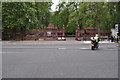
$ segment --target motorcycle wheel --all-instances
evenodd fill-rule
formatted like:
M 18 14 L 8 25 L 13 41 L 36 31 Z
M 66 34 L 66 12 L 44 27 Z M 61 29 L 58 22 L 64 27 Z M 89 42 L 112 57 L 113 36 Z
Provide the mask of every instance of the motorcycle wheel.
M 91 46 L 91 50 L 94 50 L 94 46 Z
M 97 50 L 99 46 L 96 46 L 96 48 Z

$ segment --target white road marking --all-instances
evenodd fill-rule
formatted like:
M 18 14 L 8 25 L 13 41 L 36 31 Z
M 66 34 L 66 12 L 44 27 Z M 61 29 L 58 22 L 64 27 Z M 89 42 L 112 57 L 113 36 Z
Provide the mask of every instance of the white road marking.
M 68 49 L 66 48 L 57 48 L 60 49 Z
M 20 49 L 18 48 L 26 49 L 33 48 L 31 49 L 41 48 L 39 47 L 2 47 L 4 48 L 13 49 L 11 48 L 15 49 L 13 48 Z
M 116 50 L 117 51 L 119 49 L 102 49 L 105 50 Z
M 26 53 L 24 52 L 0 52 L 1 53 Z
M 91 49 L 89 48 L 78 48 L 81 49 Z
M 2 47 L 2 49 L 6 49 L 4 48 L 11 49 L 32 49 L 30 48 L 35 49 L 39 49 L 37 48 L 42 49 L 54 49 L 65 50 L 69 49 L 67 50 L 77 50 L 75 49 L 83 50 L 87 50 L 92 48 L 89 47 L 80 47 L 82 48 L 78 47 L 77 48 L 73 47 L 75 48 L 63 47 L 59 48 L 55 47 L 47 48 L 49 47 L 33 47 L 31 46 L 27 47 L 23 46 L 25 47 L 21 46 L 22 47 L 15 46 L 17 47 Z M 114 49 L 110 47 L 111 48 L 107 47 L 102 47 L 98 49 L 103 50 L 118 50 L 118 48 L 114 48 Z M 7 52 L 10 53 L 12 52 Z M 13 53 L 15 53 L 14 51 Z M 17 51 L 17 53 L 18 53 L 18 52 Z

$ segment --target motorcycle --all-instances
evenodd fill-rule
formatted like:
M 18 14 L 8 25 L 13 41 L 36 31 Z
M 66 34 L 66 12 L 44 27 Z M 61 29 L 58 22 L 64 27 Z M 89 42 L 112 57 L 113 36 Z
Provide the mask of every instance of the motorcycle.
M 98 49 L 99 45 L 98 44 L 95 40 L 91 40 L 91 50 L 93 50 Z

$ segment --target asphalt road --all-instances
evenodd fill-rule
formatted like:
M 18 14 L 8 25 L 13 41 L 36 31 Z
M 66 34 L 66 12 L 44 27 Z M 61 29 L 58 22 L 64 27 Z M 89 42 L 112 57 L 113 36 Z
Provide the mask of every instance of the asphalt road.
M 23 43 L 24 44 L 14 43 L 4 43 L 2 46 L 2 77 L 5 78 L 118 78 L 118 47 L 115 46 L 118 44 L 112 43 L 108 43 L 100 44 L 100 48 L 97 50 L 93 50 L 95 51 L 90 50 L 90 44 L 86 44 L 82 43 L 78 44 L 78 42 L 72 42 L 72 40 L 69 44 L 65 44 L 65 42 L 60 42 L 53 44 L 52 42 L 45 44 L 36 44 L 38 43 L 33 44 L 29 44 Z

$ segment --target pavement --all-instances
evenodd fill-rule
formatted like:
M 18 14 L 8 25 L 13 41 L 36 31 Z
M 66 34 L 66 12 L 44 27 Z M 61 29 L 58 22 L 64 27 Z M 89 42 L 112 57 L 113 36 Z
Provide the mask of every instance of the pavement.
M 21 43 L 26 44 L 36 44 L 34 43 L 41 44 L 56 44 L 60 43 L 63 44 L 63 43 L 67 44 L 74 43 L 78 44 L 81 43 L 90 44 L 92 42 L 90 41 L 78 41 L 74 40 L 60 41 L 47 41 L 43 40 L 33 41 L 35 40 L 31 41 L 33 40 L 29 41 L 31 40 L 27 41 L 28 40 L 24 41 L 2 41 L 3 45 L 4 43 L 8 43 L 11 44 L 9 43 L 16 44 L 23 44 Z M 116 42 L 105 41 L 101 41 L 98 43 L 114 43 Z
M 88 41 L 83 42 L 81 41 L 67 40 L 69 41 L 3 41 L 2 44 L 2 74 L 3 78 L 118 78 L 118 54 L 119 48 L 117 45 L 119 44 L 114 43 L 104 42 L 100 43 L 100 46 L 98 50 L 96 50 L 92 51 L 90 48 L 90 42 Z

